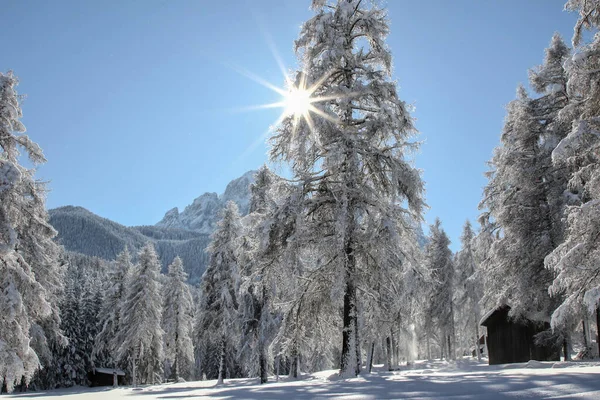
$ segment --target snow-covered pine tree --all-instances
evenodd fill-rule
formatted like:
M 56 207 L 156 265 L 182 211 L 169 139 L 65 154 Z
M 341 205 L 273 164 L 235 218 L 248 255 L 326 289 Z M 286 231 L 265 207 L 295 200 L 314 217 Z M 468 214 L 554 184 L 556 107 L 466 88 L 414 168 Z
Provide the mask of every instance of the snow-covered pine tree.
M 194 351 L 192 341 L 193 315 L 193 301 L 190 289 L 187 283 L 187 275 L 184 271 L 182 260 L 177 256 L 168 267 L 168 275 L 164 293 L 163 326 L 165 333 L 165 358 L 168 362 L 171 372 L 170 377 L 176 381 L 182 379 L 190 379 L 194 364 Z
M 237 205 L 233 202 L 229 201 L 223 211 L 221 219 L 218 223 L 210 244 L 207 250 L 210 254 L 210 262 L 202 278 L 201 285 L 202 294 L 198 320 L 199 344 L 203 350 L 202 361 L 203 365 L 202 371 L 209 378 L 217 377 L 219 385 L 223 382 L 228 369 L 232 376 L 234 365 L 229 361 L 235 358 L 238 337 L 235 333 L 240 331 L 236 326 L 238 309 L 239 267 L 237 256 L 238 243 L 240 232 L 240 218 Z
M 82 280 L 76 264 L 69 264 L 66 276 L 65 293 L 60 307 L 61 313 L 61 322 L 64 333 L 68 340 L 68 344 L 64 348 L 60 356 L 60 367 L 62 378 L 57 384 L 66 387 L 85 384 L 86 374 L 84 362 L 84 356 L 81 351 L 82 345 L 81 346 L 82 338 L 81 332 L 82 324 L 80 317 L 82 313 L 81 294 L 81 288 Z
M 450 241 L 445 232 L 441 227 L 441 221 L 437 217 L 435 223 L 430 228 L 429 241 L 425 250 L 425 263 L 430 273 L 432 279 L 431 296 L 428 313 L 432 321 L 434 326 L 438 328 L 440 333 L 439 342 L 441 353 L 449 359 L 455 359 L 455 329 L 453 295 L 454 295 L 454 273 L 453 254 L 449 247 Z
M 337 342 L 341 329 L 339 322 L 339 303 L 332 302 L 332 296 L 337 299 L 341 298 L 339 291 L 334 286 L 334 270 L 329 265 L 327 256 L 322 257 L 317 250 L 318 235 L 314 231 L 318 217 L 308 224 L 306 217 L 304 184 L 292 185 L 280 181 L 272 190 L 278 195 L 277 203 L 272 212 L 272 224 L 269 233 L 269 246 L 275 254 L 276 265 L 268 272 L 273 275 L 276 286 L 276 312 L 281 315 L 281 322 L 276 336 L 271 346 L 279 359 L 287 360 L 285 371 L 294 379 L 300 375 L 301 369 L 314 370 L 329 369 L 339 361 L 339 347 L 333 343 Z
M 569 197 L 564 195 L 567 179 L 564 168 L 558 168 L 552 164 L 551 155 L 557 144 L 566 136 L 570 122 L 566 118 L 565 108 L 568 101 L 566 72 L 563 66 L 571 53 L 558 34 L 554 35 L 545 55 L 544 64 L 530 71 L 530 85 L 542 96 L 531 100 L 522 86 L 517 89 L 517 99 L 509 104 L 500 146 L 496 148 L 491 163 L 492 171 L 488 173 L 489 182 L 484 191 L 484 199 L 480 205 L 488 209 L 480 219 L 484 225 L 497 230 L 496 239 L 482 265 L 485 271 L 485 291 L 484 302 L 489 308 L 505 303 L 511 306 L 511 315 L 518 317 L 525 316 L 533 320 L 547 321 L 556 304 L 548 295 L 547 289 L 553 278 L 552 273 L 544 268 L 544 258 L 557 247 L 562 240 L 564 231 L 563 215 L 565 204 L 569 202 Z
M 105 296 L 99 312 L 100 330 L 95 339 L 95 344 L 94 353 L 97 358 L 103 353 L 108 355 L 108 361 L 113 368 L 120 366 L 125 366 L 119 364 L 119 359 L 118 350 L 121 344 L 121 330 L 125 328 L 120 324 L 123 305 L 125 301 L 128 288 L 130 284 L 130 275 L 133 268 L 129 251 L 126 245 L 124 250 L 118 254 L 116 260 L 112 262 L 108 274 L 105 289 L 104 287 Z
M 4 319 L 0 327 L 0 383 L 10 393 L 18 383 L 28 385 L 34 373 L 40 365 L 40 360 L 33 347 L 36 341 L 40 348 L 47 345 L 46 337 L 54 336 L 60 341 L 62 337 L 58 329 L 58 313 L 55 301 L 60 291 L 62 283 L 60 265 L 58 261 L 59 248 L 51 240 L 57 233 L 49 224 L 45 207 L 45 191 L 44 184 L 34 179 L 34 169 L 27 169 L 18 163 L 20 151 L 24 151 L 35 166 L 44 163 L 45 159 L 39 146 L 23 134 L 25 128 L 20 121 L 22 114 L 16 89 L 19 80 L 11 72 L 0 74 L 0 291 L 0 312 Z
M 271 138 L 271 159 L 289 161 L 296 177 L 302 181 L 308 202 L 306 209 L 315 219 L 314 239 L 326 253 L 321 271 L 330 270 L 324 276 L 334 277 L 333 287 L 339 289 L 342 312 L 342 346 L 340 374 L 352 377 L 360 372 L 361 359 L 360 340 L 358 333 L 359 309 L 357 287 L 362 284 L 359 277 L 369 275 L 369 253 L 379 246 L 376 232 L 387 231 L 400 234 L 405 228 L 398 222 L 397 213 L 411 212 L 415 220 L 420 220 L 423 205 L 421 176 L 405 158 L 406 151 L 415 145 L 409 141 L 415 131 L 407 107 L 397 96 L 395 83 L 391 79 L 391 55 L 384 41 L 389 30 L 385 11 L 375 5 L 368 7 L 359 0 L 313 0 L 312 7 L 317 14 L 304 24 L 295 47 L 301 64 L 295 80 L 301 88 L 304 84 L 312 90 L 313 108 L 304 116 L 287 116 Z M 408 204 L 409 210 L 401 209 L 400 204 Z M 362 287 L 368 293 L 375 288 Z
M 576 47 L 574 56 L 566 63 L 568 79 L 567 88 L 569 103 L 561 113 L 561 117 L 567 121 L 573 121 L 571 130 L 552 152 L 552 160 L 557 167 L 566 167 L 569 173 L 568 192 L 574 202 L 567 210 L 567 227 L 564 241 L 545 260 L 546 266 L 557 274 L 550 288 L 551 293 L 565 296 L 564 301 L 552 314 L 552 326 L 559 328 L 570 320 L 573 314 L 577 314 L 584 302 L 591 311 L 595 311 L 600 328 L 600 311 L 597 306 L 600 299 L 600 285 L 598 260 L 600 256 L 600 47 L 600 0 L 569 0 L 564 8 L 578 12 L 580 17 L 576 24 L 573 42 Z M 588 29 L 596 32 L 589 43 L 582 43 L 582 29 Z
M 281 250 L 274 241 L 273 229 L 274 221 L 272 217 L 276 205 L 273 198 L 272 187 L 274 179 L 282 179 L 277 177 L 266 166 L 262 166 L 258 171 L 255 177 L 255 181 L 251 186 L 251 193 L 249 214 L 242 219 L 242 232 L 238 258 L 240 266 L 240 290 L 239 297 L 242 334 L 240 350 L 240 359 L 249 376 L 260 376 L 260 383 L 266 383 L 268 379 L 269 367 L 272 358 L 269 353 L 269 345 L 273 338 L 277 323 L 275 313 L 272 307 L 272 303 L 274 295 L 273 290 L 275 283 L 274 269 L 279 268 L 278 259 Z
M 485 288 L 484 302 L 494 307 L 507 303 L 511 308 L 511 315 L 539 321 L 548 320 L 554 306 L 548 294 L 547 289 L 552 280 L 552 275 L 544 266 L 543 258 L 555 248 L 558 235 L 550 214 L 549 197 L 546 181 L 548 152 L 541 148 L 544 129 L 543 121 L 537 117 L 535 104 L 528 96 L 524 88 L 519 86 L 516 99 L 509 103 L 500 146 L 495 149 L 491 162 L 492 170 L 488 174 L 489 181 L 484 190 L 484 198 L 480 206 L 488 208 L 483 218 L 492 219 L 490 223 L 501 232 L 491 248 L 490 253 L 483 265 L 489 286 Z
M 131 368 L 130 372 L 135 386 L 138 382 L 155 384 L 162 381 L 163 371 L 163 338 L 164 332 L 161 326 L 163 300 L 160 279 L 161 266 L 153 245 L 149 242 L 141 249 L 138 259 L 139 264 L 134 268 L 120 318 L 120 337 L 121 344 L 118 351 L 120 359 L 128 358 Z
M 465 350 L 475 345 L 478 360 L 481 360 L 478 342 L 480 336 L 479 331 L 479 323 L 481 316 L 481 312 L 479 303 L 483 295 L 482 290 L 482 282 L 476 262 L 476 256 L 474 246 L 475 235 L 468 219 L 464 226 L 461 241 L 462 246 L 460 251 L 456 255 L 455 267 L 456 271 L 455 278 L 456 282 L 455 291 L 455 301 L 457 310 L 457 328 L 462 333 L 460 336 L 462 342 L 461 345 Z
M 95 339 L 101 326 L 98 318 L 102 299 L 100 281 L 93 276 L 84 276 L 82 284 L 80 287 L 81 295 L 81 303 L 79 321 L 81 340 L 80 342 L 83 361 L 85 380 L 79 384 L 88 384 L 87 373 L 97 366 L 102 367 L 104 365 L 95 364 L 94 359 Z

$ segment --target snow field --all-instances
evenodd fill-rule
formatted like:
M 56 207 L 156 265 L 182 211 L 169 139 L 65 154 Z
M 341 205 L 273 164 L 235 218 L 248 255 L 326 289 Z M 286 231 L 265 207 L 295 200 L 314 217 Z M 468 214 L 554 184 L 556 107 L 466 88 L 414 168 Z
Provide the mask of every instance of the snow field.
M 183 400 L 199 398 L 222 399 L 379 399 L 483 399 L 487 400 L 516 399 L 600 399 L 600 362 L 543 362 L 531 361 L 527 363 L 493 366 L 471 360 L 460 360 L 456 362 L 434 361 L 419 361 L 412 367 L 404 367 L 397 371 L 384 371 L 381 366 L 375 366 L 372 374 L 364 373 L 359 377 L 348 379 L 339 379 L 336 370 L 323 371 L 312 374 L 304 374 L 299 380 L 291 380 L 283 376 L 277 383 L 272 376 L 268 384 L 260 385 L 257 378 L 226 380 L 223 385 L 217 386 L 215 380 L 164 384 L 137 388 L 125 387 L 116 389 L 78 387 L 45 392 L 14 394 L 5 397 L 11 399 L 75 400 L 136 399 L 153 400 L 158 399 Z

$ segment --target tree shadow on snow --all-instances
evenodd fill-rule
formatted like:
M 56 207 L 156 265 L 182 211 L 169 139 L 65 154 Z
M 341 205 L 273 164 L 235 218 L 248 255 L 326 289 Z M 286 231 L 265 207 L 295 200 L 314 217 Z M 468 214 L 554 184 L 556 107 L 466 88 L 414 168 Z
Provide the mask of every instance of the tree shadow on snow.
M 76 386 L 72 386 L 74 387 L 56 389 L 44 391 L 38 391 L 16 392 L 11 393 L 8 398 L 20 399 L 35 398 L 41 398 L 46 397 L 63 395 L 65 396 L 70 395 L 74 395 L 94 393 L 107 392 L 113 390 L 112 386 L 100 387 Z M 5 393 L 1 396 L 4 397 Z
M 192 387 L 167 389 L 163 391 L 148 392 L 161 399 L 182 400 L 202 395 L 207 397 L 257 399 L 324 399 L 349 396 L 371 399 L 400 398 L 445 399 L 454 397 L 464 399 L 476 399 L 483 398 L 487 400 L 510 399 L 526 397 L 531 398 L 539 398 L 585 394 L 589 398 L 598 398 L 600 394 L 600 374 L 524 375 L 481 374 L 459 375 L 403 375 L 391 373 L 367 374 L 355 379 L 326 382 L 319 380 L 306 380 L 303 384 L 291 385 L 270 384 L 258 385 L 255 381 L 243 382 L 232 382 L 219 387 L 209 387 L 211 393 L 202 393 L 204 388 Z M 196 393 L 184 393 L 191 390 Z

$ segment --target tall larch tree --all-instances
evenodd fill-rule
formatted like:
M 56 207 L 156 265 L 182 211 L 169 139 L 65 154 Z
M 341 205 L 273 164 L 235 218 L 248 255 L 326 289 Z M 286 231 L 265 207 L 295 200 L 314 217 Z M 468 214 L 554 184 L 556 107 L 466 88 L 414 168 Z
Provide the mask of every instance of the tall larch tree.
M 491 253 L 484 265 L 487 274 L 492 278 L 487 281 L 492 285 L 485 288 L 486 303 L 496 306 L 507 303 L 511 308 L 511 315 L 541 321 L 547 321 L 553 308 L 547 289 L 552 280 L 552 275 L 544 266 L 544 257 L 553 250 L 555 245 L 548 217 L 548 205 L 545 190 L 543 163 L 540 147 L 540 136 L 544 128 L 536 117 L 534 104 L 523 87 L 519 86 L 516 99 L 509 103 L 503 132 L 501 136 L 501 146 L 497 147 L 490 163 L 492 171 L 488 173 L 489 182 L 484 189 L 484 199 L 480 206 L 487 208 L 484 218 L 492 219 L 495 226 L 501 233 L 491 247 Z
M 139 382 L 152 384 L 161 382 L 163 373 L 163 340 L 164 332 L 161 326 L 162 318 L 162 306 L 163 302 L 160 278 L 161 265 L 153 245 L 149 242 L 141 250 L 139 254 L 139 263 L 134 269 L 120 318 L 120 340 L 119 355 L 121 359 L 128 358 L 134 385 Z
M 552 325 L 559 328 L 585 304 L 596 314 L 600 328 L 600 312 L 598 305 L 600 298 L 600 269 L 598 263 L 600 256 L 600 34 L 598 30 L 600 26 L 600 0 L 569 0 L 565 6 L 567 10 L 578 12 L 579 18 L 575 26 L 573 41 L 575 47 L 573 56 L 566 64 L 568 79 L 567 88 L 569 103 L 561 113 L 561 117 L 567 121 L 573 121 L 571 129 L 554 150 L 552 154 L 552 160 L 557 167 L 562 167 L 568 170 L 568 192 L 574 201 L 566 211 L 567 227 L 564 241 L 545 260 L 546 265 L 557 274 L 550 288 L 552 294 L 564 295 L 564 300 L 552 316 Z M 583 32 L 586 28 L 595 34 L 589 43 L 583 42 Z
M 1 383 L 10 393 L 18 383 L 28 385 L 34 373 L 40 366 L 40 359 L 33 347 L 35 340 L 42 347 L 50 335 L 60 335 L 56 298 L 62 284 L 60 265 L 58 261 L 59 249 L 51 240 L 57 233 L 49 224 L 45 204 L 45 185 L 34 178 L 35 169 L 28 169 L 19 164 L 20 151 L 24 151 L 33 165 L 40 165 L 46 161 L 40 147 L 23 134 L 25 127 L 20 121 L 22 114 L 16 89 L 19 80 L 10 72 L 0 74 L 0 312 L 2 319 L 0 326 L 0 377 Z M 53 319 L 53 323 L 41 324 L 49 319 Z
M 187 283 L 187 275 L 184 271 L 182 260 L 177 256 L 169 266 L 164 298 L 163 323 L 165 334 L 165 358 L 168 362 L 171 370 L 170 377 L 176 381 L 180 379 L 190 379 L 194 363 L 194 354 L 192 341 L 193 313 L 194 306 L 190 288 Z
M 219 384 L 222 384 L 228 368 L 228 358 L 234 358 L 238 338 L 235 332 L 239 332 L 236 326 L 238 309 L 239 267 L 237 256 L 237 251 L 240 234 L 240 217 L 237 205 L 233 202 L 229 201 L 222 213 L 221 219 L 218 223 L 210 244 L 207 250 L 210 254 L 210 262 L 202 278 L 201 285 L 202 296 L 199 311 L 198 321 L 201 346 L 205 349 L 203 356 L 203 372 L 210 376 L 216 375 Z
M 357 291 L 363 277 L 369 275 L 371 254 L 378 245 L 378 232 L 390 232 L 396 235 L 406 229 L 399 221 L 398 214 L 409 213 L 417 220 L 421 219 L 423 185 L 419 173 L 406 159 L 406 152 L 415 147 L 410 138 L 416 133 L 406 104 L 397 97 L 395 82 L 391 80 L 392 56 L 384 41 L 389 31 L 386 12 L 375 4 L 371 6 L 360 0 L 313 0 L 314 17 L 303 24 L 300 35 L 295 44 L 300 66 L 295 78 L 296 87 L 309 89 L 311 105 L 303 115 L 290 115 L 284 119 L 272 137 L 271 159 L 289 162 L 296 177 L 304 182 L 308 212 L 315 220 L 315 240 L 320 241 L 322 251 L 328 253 L 325 259 L 331 260 L 321 270 L 327 268 L 335 279 L 333 286 L 340 289 L 342 314 L 342 338 L 340 372 L 342 376 L 354 376 L 360 372 L 361 354 L 358 320 L 360 311 Z M 375 289 L 364 285 L 361 289 L 371 293 Z

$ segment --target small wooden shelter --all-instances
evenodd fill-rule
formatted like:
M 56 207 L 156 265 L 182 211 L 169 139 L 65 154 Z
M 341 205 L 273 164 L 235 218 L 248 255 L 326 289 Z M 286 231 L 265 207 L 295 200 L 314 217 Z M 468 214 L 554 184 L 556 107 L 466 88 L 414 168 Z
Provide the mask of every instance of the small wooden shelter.
M 115 374 L 119 385 L 123 385 L 125 378 L 125 373 L 122 369 L 108 368 L 95 368 L 90 372 L 88 374 L 88 378 L 92 387 L 97 386 L 113 386 L 114 384 Z
M 560 361 L 560 348 L 556 348 L 551 346 L 543 346 L 536 344 L 534 336 L 550 328 L 549 323 L 526 320 L 514 320 L 508 317 L 510 306 L 505 305 L 490 311 L 480 320 L 480 325 L 485 326 L 488 332 L 487 343 L 490 365 L 499 364 L 525 362 L 530 360 L 545 361 Z

